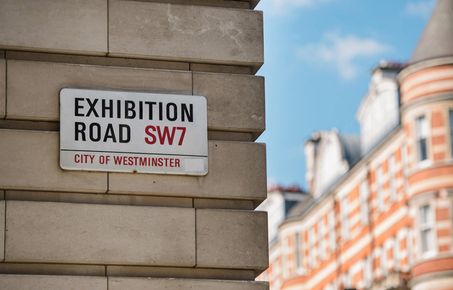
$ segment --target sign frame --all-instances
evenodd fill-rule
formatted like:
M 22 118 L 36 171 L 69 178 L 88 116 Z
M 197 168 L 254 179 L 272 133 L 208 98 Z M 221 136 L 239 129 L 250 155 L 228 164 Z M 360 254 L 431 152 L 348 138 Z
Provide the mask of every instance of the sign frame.
M 203 176 L 208 173 L 207 99 L 203 96 L 133 91 L 70 88 L 62 88 L 59 93 L 60 111 L 60 167 L 64 170 L 95 171 L 106 172 L 125 172 Z

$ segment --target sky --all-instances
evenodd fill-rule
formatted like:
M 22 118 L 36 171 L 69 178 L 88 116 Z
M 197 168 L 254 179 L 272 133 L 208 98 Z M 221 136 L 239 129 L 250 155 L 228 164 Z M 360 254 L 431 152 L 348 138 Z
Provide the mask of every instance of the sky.
M 356 111 L 367 90 L 371 71 L 381 60 L 404 62 L 408 61 L 428 20 L 434 4 L 432 0 L 261 0 L 256 9 L 264 11 L 264 23 L 265 63 L 257 74 L 265 77 L 266 103 L 266 130 L 257 141 L 267 143 L 267 172 L 268 184 L 292 185 L 296 184 L 306 188 L 303 143 L 316 131 L 336 128 L 343 134 L 359 134 L 359 126 L 356 120 Z

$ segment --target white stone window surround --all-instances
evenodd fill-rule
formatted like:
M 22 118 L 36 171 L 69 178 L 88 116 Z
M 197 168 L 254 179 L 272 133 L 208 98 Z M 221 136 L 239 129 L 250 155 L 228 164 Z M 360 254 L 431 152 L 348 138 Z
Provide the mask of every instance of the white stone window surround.
M 365 179 L 360 182 L 359 194 L 360 202 L 360 215 L 361 221 L 363 225 L 368 225 L 369 223 L 369 203 L 370 189 L 367 178 Z
M 349 240 L 350 236 L 350 230 L 349 211 L 350 213 L 349 204 L 347 198 L 347 194 L 341 201 L 340 207 L 341 217 L 341 235 L 342 239 L 347 240 Z
M 415 216 L 415 226 L 414 231 L 416 242 L 416 254 L 417 260 L 423 260 L 431 258 L 437 255 L 437 246 L 436 223 L 435 215 L 436 209 L 436 192 L 426 192 L 428 193 L 421 194 L 415 197 L 411 202 L 411 206 L 414 210 Z M 426 250 L 422 249 L 422 231 L 426 231 L 424 232 L 427 233 L 427 244 L 428 248 Z M 420 215 L 424 213 L 426 213 L 425 218 Z
M 379 165 L 376 169 L 375 189 L 376 189 L 377 208 L 379 212 L 382 212 L 386 210 L 385 206 L 384 193 L 385 193 L 383 188 L 384 182 L 383 180 L 384 178 L 382 170 L 382 165 Z
M 401 158 L 403 173 L 404 178 L 405 182 L 409 172 L 409 167 L 408 169 L 409 164 L 408 151 L 407 153 L 408 148 L 406 143 L 403 143 L 401 146 Z
M 382 245 L 380 253 L 380 263 L 381 273 L 385 275 L 388 271 L 388 263 L 387 252 L 387 248 L 385 244 L 383 245 Z
M 364 283 L 365 287 L 369 287 L 372 285 L 373 279 L 373 260 L 372 255 L 368 255 L 363 261 L 364 267 L 363 272 L 364 270 Z
M 326 256 L 326 240 L 325 242 L 326 236 L 326 230 L 323 217 L 319 220 L 318 227 L 318 248 L 319 248 L 318 252 L 321 260 L 325 260 Z
M 330 212 L 328 216 L 329 232 L 329 238 L 330 248 L 333 253 L 336 249 L 336 242 L 335 223 L 335 214 L 333 210 Z
M 453 234 L 453 189 L 451 190 L 447 190 L 447 195 L 450 201 L 450 215 L 451 213 L 450 222 L 450 229 Z M 451 246 L 453 249 L 453 238 L 451 238 Z
M 393 262 L 394 260 L 393 266 L 395 270 L 399 270 L 401 267 L 401 260 L 403 256 L 402 250 L 400 249 L 401 237 L 401 231 L 402 230 L 398 231 L 394 238 L 393 251 Z
M 393 202 L 397 201 L 397 168 L 396 159 L 394 155 L 395 154 L 392 154 L 389 159 L 389 170 L 388 174 L 389 178 L 389 183 L 390 197 Z
M 415 252 L 414 249 L 414 233 L 413 228 L 407 228 L 407 235 L 406 239 L 407 245 L 408 265 L 409 269 L 411 269 L 414 263 Z
M 316 263 L 316 256 L 315 239 L 314 226 L 313 224 L 310 228 L 309 233 L 309 247 L 310 245 L 309 251 L 310 255 L 309 256 L 309 266 L 313 268 L 315 267 Z
M 449 155 L 450 159 L 453 159 L 453 107 L 451 107 L 447 109 L 448 121 L 447 130 L 448 130 L 447 134 L 447 138 L 449 146 L 448 145 Z
M 295 241 L 296 261 L 296 274 L 301 275 L 305 274 L 304 259 L 304 250 L 305 250 L 303 246 L 303 236 L 301 232 L 296 232 L 295 235 Z
M 323 289 L 324 290 L 334 290 L 338 288 L 335 288 L 335 286 L 333 282 L 330 282 L 330 283 L 326 285 Z
M 396 241 L 395 237 L 390 237 L 392 238 L 387 239 L 384 244 L 384 248 L 386 256 L 386 264 L 387 262 L 386 268 L 387 272 L 392 270 L 395 269 L 396 261 L 395 247 Z M 390 258 L 389 252 L 391 251 L 392 253 L 392 258 Z
M 352 286 L 351 279 L 350 270 L 347 270 L 342 276 L 343 284 L 345 288 L 350 288 Z
M 284 236 L 282 240 L 283 240 L 281 244 L 282 248 L 282 256 L 281 261 L 282 271 L 282 275 L 284 278 L 288 278 L 289 276 L 288 258 L 287 258 L 291 250 L 289 246 L 289 236 Z

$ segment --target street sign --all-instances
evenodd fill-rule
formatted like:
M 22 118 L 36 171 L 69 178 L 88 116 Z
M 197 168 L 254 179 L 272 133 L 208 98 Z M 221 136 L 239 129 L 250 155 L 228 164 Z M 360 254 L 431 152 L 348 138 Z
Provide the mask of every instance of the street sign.
M 60 165 L 62 169 L 95 171 L 152 173 L 190 175 L 205 175 L 208 171 L 207 112 L 207 105 L 205 97 L 201 96 L 165 94 L 138 92 L 95 90 L 65 88 L 60 91 Z

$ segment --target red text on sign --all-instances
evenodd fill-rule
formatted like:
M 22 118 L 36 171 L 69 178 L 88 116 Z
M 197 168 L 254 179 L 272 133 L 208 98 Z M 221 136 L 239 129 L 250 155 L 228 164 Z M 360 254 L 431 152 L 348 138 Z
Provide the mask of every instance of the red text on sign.
M 96 155 L 86 154 L 75 154 L 74 157 L 74 162 L 77 163 L 93 163 L 95 156 Z
M 162 126 L 164 127 L 158 126 L 149 125 L 145 127 L 145 134 L 149 137 L 145 137 L 145 142 L 150 145 L 154 145 L 157 141 L 161 145 L 169 144 L 167 145 L 173 145 L 175 138 L 178 139 L 177 144 L 179 147 L 183 144 L 186 131 L 186 127 L 176 127 Z M 177 135 L 179 135 L 179 140 L 177 136 Z

